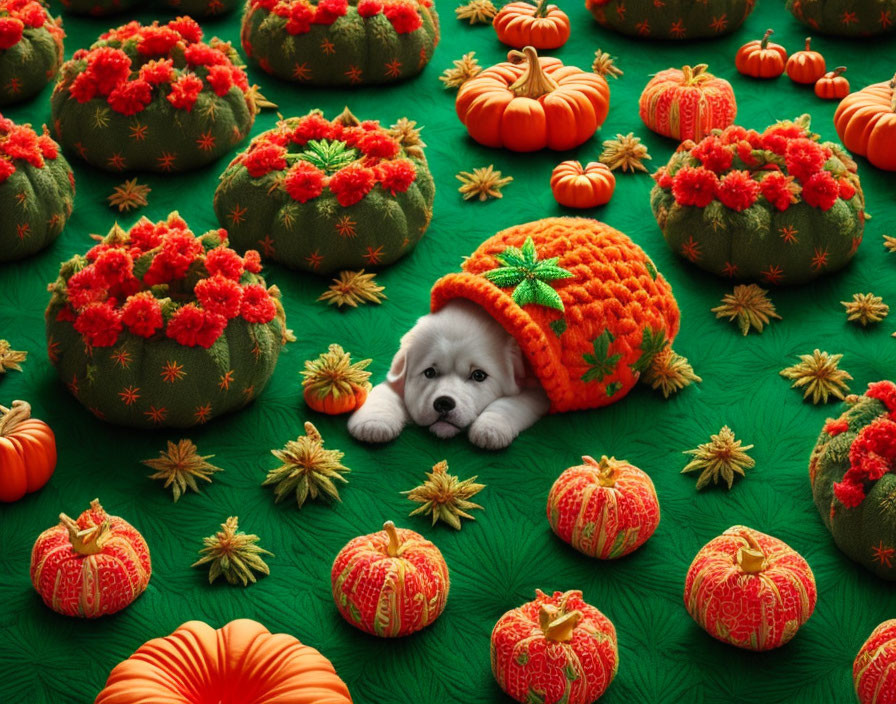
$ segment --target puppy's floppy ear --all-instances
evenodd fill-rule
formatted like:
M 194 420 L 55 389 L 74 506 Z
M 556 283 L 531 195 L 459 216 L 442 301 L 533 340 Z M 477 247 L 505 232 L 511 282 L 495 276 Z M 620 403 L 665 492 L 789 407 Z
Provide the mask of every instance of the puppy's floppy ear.
M 399 396 L 403 396 L 407 364 L 408 353 L 412 338 L 413 329 L 405 334 L 401 339 L 399 349 L 393 358 L 386 379 L 389 384 Z
M 505 357 L 507 365 L 507 386 L 504 391 L 508 395 L 514 395 L 520 392 L 526 376 L 525 364 L 522 352 L 517 342 L 513 337 L 509 337 L 505 344 Z

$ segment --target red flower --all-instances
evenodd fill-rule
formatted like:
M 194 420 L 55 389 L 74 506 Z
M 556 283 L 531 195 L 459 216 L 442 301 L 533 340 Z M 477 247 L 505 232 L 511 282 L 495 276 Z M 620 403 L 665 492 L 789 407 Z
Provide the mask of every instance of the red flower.
M 273 320 L 276 315 L 276 307 L 273 300 L 264 287 L 259 284 L 250 284 L 243 289 L 243 298 L 240 311 L 242 318 L 252 323 L 265 324 Z
M 744 127 L 737 125 L 732 125 L 725 128 L 720 135 L 720 141 L 726 145 L 735 144 L 740 141 L 746 139 L 747 131 Z
M 329 181 L 329 189 L 335 194 L 340 205 L 346 207 L 354 204 L 363 199 L 375 185 L 376 177 L 374 171 L 355 162 L 346 166 L 334 174 Z
M 658 185 L 660 187 L 667 190 L 671 189 L 673 184 L 673 179 L 669 174 L 665 167 L 660 167 L 652 176 L 655 181 Z
M 185 276 L 190 266 L 202 250 L 202 244 L 189 231 L 176 231 L 167 233 L 161 244 L 161 250 L 154 258 L 143 278 L 144 284 L 149 286 L 181 279 Z
M 95 280 L 108 287 L 125 282 L 133 277 L 133 261 L 129 254 L 123 250 L 110 248 L 99 253 L 92 266 L 95 273 Z
M 340 17 L 346 14 L 348 5 L 347 0 L 319 0 L 314 15 L 313 23 L 325 25 L 330 25 Z
M 228 319 L 239 316 L 242 299 L 242 290 L 238 283 L 222 276 L 218 275 L 209 278 L 200 280 L 194 287 L 194 292 L 200 305 L 207 311 L 221 315 Z
M 227 320 L 221 315 L 203 310 L 191 302 L 175 312 L 168 324 L 166 332 L 167 336 L 175 340 L 178 344 L 191 347 L 198 346 L 205 348 L 211 347 L 223 332 L 227 324 Z
M 809 139 L 802 138 L 789 141 L 785 151 L 785 162 L 789 174 L 795 176 L 799 181 L 804 182 L 823 168 L 826 158 L 822 149 L 817 143 Z
M 103 303 L 90 303 L 80 311 L 74 323 L 75 330 L 79 332 L 87 343 L 94 347 L 109 347 L 115 344 L 122 329 L 121 313 L 111 300 Z
M 15 167 L 9 159 L 4 158 L 0 158 L 0 183 L 4 182 L 16 171 Z
M 744 140 L 737 143 L 736 147 L 737 155 L 745 165 L 752 167 L 758 166 L 759 162 L 755 157 L 753 153 L 755 147 L 748 141 Z
M 143 27 L 140 33 L 140 39 L 137 46 L 138 52 L 144 56 L 167 56 L 178 42 L 182 39 L 178 32 L 168 27 L 161 27 L 154 25 Z
M 36 28 L 44 26 L 47 18 L 47 15 L 43 7 L 38 2 L 28 2 L 19 13 L 19 16 L 27 26 Z
M 222 65 L 216 65 L 209 67 L 206 79 L 214 91 L 216 95 L 221 96 L 225 95 L 233 85 L 233 80 L 230 67 Z
M 799 191 L 799 187 L 794 181 L 793 176 L 787 176 L 778 170 L 770 173 L 764 177 L 760 183 L 760 191 L 763 197 L 778 210 L 783 211 L 788 209 L 792 203 L 797 202 L 797 195 Z
M 802 193 L 803 200 L 810 205 L 824 211 L 826 211 L 833 207 L 839 196 L 839 185 L 830 173 L 826 171 L 819 171 L 812 176 L 803 184 Z
M 131 59 L 124 51 L 110 47 L 101 47 L 91 51 L 88 60 L 88 66 L 85 73 L 91 77 L 96 85 L 97 92 L 102 95 L 107 95 L 120 83 L 128 79 L 131 71 Z
M 163 327 L 163 319 L 160 304 L 151 293 L 147 291 L 130 296 L 122 308 L 122 321 L 132 333 L 145 338 L 151 337 L 155 332 Z
M 294 127 L 291 138 L 293 142 L 300 145 L 304 145 L 307 141 L 312 140 L 330 139 L 334 137 L 334 125 L 318 113 L 312 113 L 301 118 Z
M 867 396 L 881 401 L 886 407 L 889 412 L 891 420 L 896 420 L 896 386 L 893 382 L 887 381 L 882 381 L 869 384 L 868 390 L 866 393 Z
M 189 16 L 182 16 L 168 23 L 168 27 L 179 33 L 187 42 L 197 42 L 201 41 L 203 35 L 202 30 L 199 24 Z
M 148 218 L 143 217 L 130 229 L 129 236 L 131 243 L 141 250 L 146 251 L 153 249 L 161 243 L 162 233 L 157 230 L 155 224 L 151 222 Z
M 414 181 L 416 177 L 416 170 L 414 165 L 411 161 L 404 159 L 399 159 L 393 161 L 383 162 L 376 169 L 378 178 L 383 188 L 391 193 L 393 196 L 400 192 L 405 192 Z
M 175 212 L 171 212 L 165 222 L 163 223 L 169 228 L 177 230 L 189 230 L 186 221 Z
M 243 157 L 242 162 L 252 178 L 260 178 L 272 171 L 280 171 L 287 167 L 286 157 L 287 152 L 285 148 L 274 144 L 264 144 L 249 149 Z
M 248 80 L 244 71 L 238 67 L 232 65 L 230 69 L 233 83 L 239 87 L 245 93 L 248 89 Z
M 390 136 L 379 130 L 364 133 L 358 140 L 357 145 L 360 150 L 365 156 L 378 158 L 389 159 L 394 158 L 398 153 L 400 148 L 398 142 Z
M 262 271 L 261 258 L 259 252 L 255 250 L 247 250 L 244 255 L 243 260 L 243 265 L 247 271 L 257 274 Z
M 176 108 L 191 111 L 196 100 L 203 87 L 203 83 L 198 77 L 193 74 L 182 74 L 178 79 L 171 84 L 171 91 L 166 99 Z
M 0 152 L 4 153 L 11 159 L 23 159 L 33 166 L 40 168 L 45 165 L 41 154 L 37 135 L 28 127 L 23 125 L 13 127 L 8 133 L 6 139 L 0 142 Z
M 220 276 L 238 282 L 243 272 L 243 262 L 235 251 L 225 246 L 220 246 L 211 250 L 206 254 L 205 261 L 205 267 L 211 276 Z
M 382 12 L 393 26 L 398 35 L 413 32 L 422 26 L 422 20 L 415 6 L 407 2 L 399 1 L 386 3 Z
M 152 87 L 147 81 L 139 79 L 122 83 L 111 92 L 108 97 L 108 104 L 115 111 L 124 115 L 134 115 L 142 111 L 152 100 Z
M 87 73 L 80 73 L 69 86 L 69 91 L 72 97 L 79 103 L 83 103 L 87 102 L 95 97 L 97 93 L 97 86 L 92 76 Z
M 187 46 L 184 52 L 184 56 L 187 62 L 190 66 L 210 66 L 230 63 L 227 57 L 219 50 L 215 49 L 204 43 L 198 43 Z
M 701 167 L 696 168 L 684 166 L 673 176 L 672 193 L 677 203 L 681 205 L 692 205 L 698 207 L 705 207 L 713 201 L 718 187 L 718 179 L 715 173 Z
M 360 0 L 357 6 L 358 13 L 361 17 L 366 18 L 373 16 L 383 11 L 383 3 L 379 0 Z
M 304 2 L 296 2 L 289 7 L 289 18 L 285 26 L 288 33 L 292 35 L 307 33 L 310 29 L 314 15 L 312 8 Z
M 283 182 L 284 188 L 293 200 L 303 203 L 318 196 L 322 193 L 324 185 L 324 173 L 313 165 L 305 161 L 298 161 L 292 166 Z
M 46 132 L 38 137 L 38 146 L 42 155 L 46 159 L 56 159 L 58 156 L 58 145 Z
M 19 19 L 11 17 L 0 17 L 0 50 L 5 50 L 14 46 L 22 39 L 24 27 L 24 23 Z
M 719 138 L 715 136 L 710 136 L 701 141 L 690 153 L 701 162 L 704 167 L 718 174 L 728 171 L 731 167 L 733 156 L 732 151 L 724 146 Z
M 251 0 L 251 7 L 260 7 L 269 11 L 271 11 L 279 2 L 279 0 Z
M 860 505 L 865 498 L 865 493 L 863 485 L 857 483 L 845 482 L 838 482 L 833 484 L 834 495 L 846 508 L 854 508 Z
M 760 191 L 760 185 L 753 180 L 749 171 L 737 170 L 730 172 L 720 180 L 717 192 L 718 199 L 727 207 L 738 212 L 745 210 L 755 203 Z
M 805 129 L 793 123 L 772 126 L 766 129 L 761 136 L 762 146 L 780 155 L 784 154 L 789 143 L 793 140 L 805 138 L 807 133 Z
M 824 426 L 823 431 L 833 437 L 848 431 L 850 426 L 846 420 L 841 420 L 829 419 Z
M 839 188 L 839 197 L 844 200 L 848 200 L 855 196 L 856 190 L 855 188 L 849 180 L 845 178 L 841 178 L 838 180 Z
M 156 85 L 170 81 L 173 73 L 173 61 L 170 59 L 158 59 L 149 61 L 142 66 L 139 71 L 139 78 L 152 85 Z
M 2 116 L 0 113 L 0 132 L 5 133 L 12 129 L 15 123 L 11 120 Z

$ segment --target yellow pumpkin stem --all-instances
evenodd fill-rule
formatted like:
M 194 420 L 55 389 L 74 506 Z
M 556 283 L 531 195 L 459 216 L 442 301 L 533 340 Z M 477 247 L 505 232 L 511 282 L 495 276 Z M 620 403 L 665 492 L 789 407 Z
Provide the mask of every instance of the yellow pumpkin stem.
M 545 17 L 547 13 L 548 9 L 547 4 L 548 0 L 539 0 L 535 8 L 533 17 Z
M 80 555 L 92 555 L 102 552 L 104 545 L 111 536 L 111 528 L 108 518 L 98 525 L 82 530 L 75 521 L 63 512 L 59 516 L 60 523 L 68 530 L 72 549 Z M 95 511 L 103 511 L 98 499 L 94 499 L 91 503 L 91 509 Z
M 693 67 L 688 65 L 682 67 L 682 71 L 684 79 L 684 85 L 689 86 L 699 85 L 705 82 L 713 79 L 713 75 L 706 72 L 709 64 L 699 64 Z
M 618 473 L 618 469 L 619 463 L 613 458 L 609 458 L 604 454 L 598 462 L 590 456 L 583 456 L 582 459 L 585 464 L 597 469 L 598 477 L 598 483 L 604 487 L 611 487 L 615 486 Z
M 805 40 L 805 44 L 804 51 L 811 51 L 810 44 L 811 46 L 811 37 L 806 37 Z
M 508 87 L 517 96 L 535 99 L 552 92 L 558 88 L 559 84 L 545 72 L 541 66 L 536 49 L 531 46 L 527 46 L 521 51 L 513 51 L 508 54 L 508 59 L 515 59 L 526 63 L 526 70 L 518 80 Z
M 396 557 L 399 555 L 401 544 L 395 525 L 392 521 L 386 521 L 383 526 L 383 530 L 387 533 L 389 541 L 387 548 L 387 554 L 391 557 Z
M 774 33 L 772 29 L 768 29 L 762 39 L 760 43 L 760 49 L 765 50 L 769 42 L 770 36 Z
M 0 405 L 0 437 L 11 435 L 19 424 L 31 418 L 31 406 L 27 402 L 19 400 L 15 400 L 10 408 Z
M 754 574 L 765 570 L 765 554 L 760 550 L 751 548 L 741 547 L 738 551 L 736 561 L 743 571 L 750 574 Z
M 567 613 L 553 605 L 542 604 L 539 611 L 539 624 L 546 638 L 556 642 L 567 642 L 572 639 L 574 631 L 583 618 L 582 612 L 577 610 Z

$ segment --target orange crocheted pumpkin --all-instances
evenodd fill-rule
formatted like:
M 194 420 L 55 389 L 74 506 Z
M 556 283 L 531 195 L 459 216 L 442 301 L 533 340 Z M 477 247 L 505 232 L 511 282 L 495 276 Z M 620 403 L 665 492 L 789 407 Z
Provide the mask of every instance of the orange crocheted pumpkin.
M 351 624 L 368 633 L 383 637 L 405 636 L 432 624 L 444 610 L 449 590 L 449 572 L 443 556 L 435 545 L 414 531 L 397 528 L 388 520 L 381 531 L 353 539 L 339 552 L 333 564 L 331 575 L 333 597 L 342 616 Z
M 564 471 L 553 484 L 548 497 L 547 508 L 548 521 L 556 535 L 584 554 L 601 559 L 613 559 L 629 554 L 645 543 L 655 531 L 660 519 L 660 508 L 653 483 L 646 473 L 627 462 L 603 456 L 599 462 L 588 456 L 584 456 L 582 465 L 572 467 Z
M 430 308 L 435 312 L 452 299 L 465 298 L 479 304 L 515 338 L 551 401 L 551 412 L 596 408 L 624 398 L 658 353 L 670 344 L 679 330 L 679 311 L 670 287 L 646 254 L 626 235 L 593 219 L 564 217 L 544 219 L 505 229 L 484 242 L 462 265 L 462 272 L 449 274 L 434 284 Z
M 546 704 L 592 704 L 606 691 L 616 674 L 618 666 L 616 631 L 611 621 L 597 609 L 583 601 L 581 591 L 555 592 L 550 596 L 537 589 L 535 600 L 507 612 L 497 622 L 491 634 L 491 666 L 497 682 L 508 695 L 519 702 Z
M 538 50 L 555 49 L 564 45 L 570 36 L 570 19 L 557 5 L 549 5 L 547 0 L 539 0 L 535 6 L 527 2 L 511 2 L 503 6 L 494 18 L 493 23 L 498 39 L 503 43 L 518 49 L 531 46 Z
M 854 686 L 860 704 L 896 704 L 896 618 L 882 623 L 874 629 L 861 648 L 854 662 L 853 671 Z
M 681 141 L 688 139 L 700 140 L 714 129 L 721 129 L 733 124 L 737 111 L 737 107 L 734 92 L 729 82 L 708 72 L 706 63 L 693 66 L 685 66 L 681 69 L 672 68 L 659 72 L 648 82 L 639 99 L 639 114 L 645 125 L 654 132 Z
M 850 86 L 848 80 L 841 75 L 846 71 L 846 67 L 841 66 L 827 73 L 815 83 L 814 90 L 817 97 L 824 99 L 834 99 L 838 100 L 844 98 L 849 94 Z
M 896 150 L 893 146 L 896 142 L 896 76 L 891 80 L 874 84 L 866 87 L 845 97 L 838 106 L 834 116 L 834 124 L 838 135 L 844 146 L 853 153 L 866 157 L 873 166 L 888 171 L 896 171 Z
M 590 162 L 584 168 L 579 161 L 565 161 L 553 168 L 550 184 L 555 200 L 562 205 L 575 208 L 591 208 L 608 203 L 615 190 L 616 179 L 609 167 L 599 162 Z
M 60 523 L 42 533 L 33 546 L 30 571 L 32 583 L 48 607 L 63 615 L 93 618 L 114 613 L 128 606 L 145 590 L 151 575 L 151 562 L 147 544 L 138 531 L 122 518 L 107 514 L 95 498 L 87 509 L 75 521 L 62 512 L 59 517 Z
M 111 672 L 104 688 L 96 698 L 95 704 L 145 704 L 152 702 L 203 704 L 220 704 L 224 702 L 267 704 L 351 704 L 352 700 L 346 685 L 336 674 L 331 662 L 317 651 L 287 634 L 272 634 L 260 623 L 247 619 L 235 620 L 216 630 L 201 621 L 188 621 L 168 636 L 147 641 L 129 658 L 118 664 Z
M 781 540 L 743 526 L 734 526 L 708 543 L 698 553 L 687 572 L 684 599 L 688 612 L 700 626 L 715 638 L 738 647 L 758 651 L 774 649 L 789 642 L 811 615 L 815 607 L 817 592 L 813 573 L 804 559 Z
M 784 72 L 787 59 L 787 53 L 783 46 L 770 42 L 769 39 L 774 30 L 768 29 L 761 40 L 754 40 L 743 45 L 738 51 L 735 58 L 735 65 L 738 72 L 752 77 L 765 79 L 778 77 Z
M 54 472 L 57 460 L 57 451 L 54 433 L 47 424 L 30 416 L 31 406 L 24 401 L 16 400 L 9 409 L 0 405 L 0 502 L 12 502 L 21 499 L 24 495 L 38 490 L 46 484 Z
M 798 51 L 791 55 L 787 60 L 785 67 L 788 77 L 796 83 L 812 85 L 826 73 L 826 62 L 822 54 L 811 49 L 811 37 L 806 37 L 804 50 Z
M 566 66 L 557 58 L 539 58 L 533 46 L 527 46 L 522 52 L 513 51 L 508 54 L 509 61 L 490 67 L 462 85 L 456 97 L 456 113 L 474 140 L 488 147 L 503 147 L 513 151 L 528 152 L 542 149 L 565 150 L 572 149 L 589 139 L 606 118 L 609 107 L 609 86 L 602 76 L 571 66 Z

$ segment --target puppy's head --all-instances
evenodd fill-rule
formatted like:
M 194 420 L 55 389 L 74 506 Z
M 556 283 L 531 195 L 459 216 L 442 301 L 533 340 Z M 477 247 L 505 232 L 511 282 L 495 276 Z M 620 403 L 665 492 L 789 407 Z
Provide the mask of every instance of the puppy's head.
M 400 348 L 393 361 L 386 379 L 403 398 L 411 419 L 419 425 L 426 426 L 439 437 L 452 437 L 472 423 L 488 405 L 499 398 L 519 393 L 521 380 L 525 373 L 521 350 L 515 340 L 481 308 L 472 302 L 457 300 L 448 304 L 438 312 L 420 318 L 414 327 L 402 338 Z

